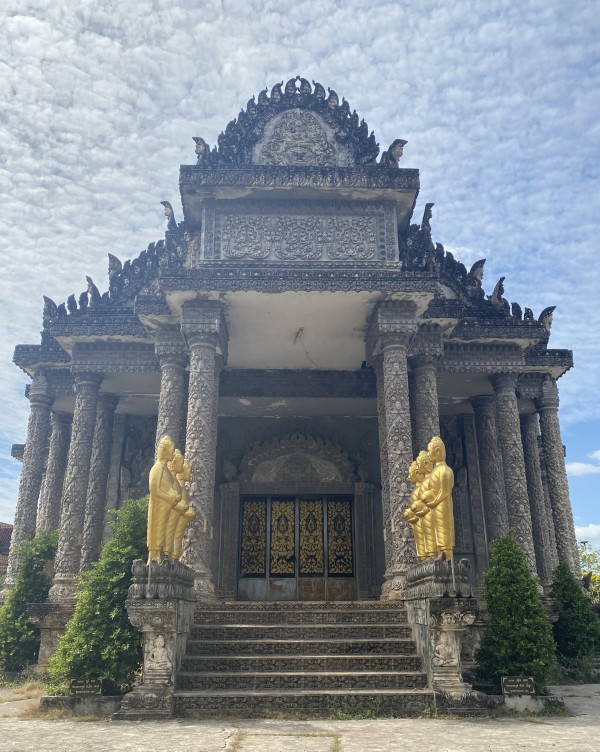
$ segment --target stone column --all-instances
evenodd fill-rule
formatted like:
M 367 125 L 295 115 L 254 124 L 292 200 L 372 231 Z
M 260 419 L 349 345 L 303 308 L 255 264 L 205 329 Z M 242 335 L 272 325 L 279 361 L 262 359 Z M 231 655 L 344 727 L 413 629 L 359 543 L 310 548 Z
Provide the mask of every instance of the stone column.
M 546 466 L 543 450 L 541 435 L 538 434 L 537 441 L 538 445 L 540 466 L 546 513 L 546 518 L 548 522 L 548 529 L 550 542 L 555 556 L 557 566 L 559 561 L 558 557 L 554 521 L 548 486 Z
M 75 393 L 76 397 L 67 467 L 65 477 L 61 515 L 59 540 L 55 564 L 55 576 L 48 598 L 50 602 L 62 602 L 72 599 L 75 588 L 75 580 L 79 571 L 90 463 L 96 417 L 96 407 L 99 389 L 102 378 L 101 374 L 75 371 Z
M 50 441 L 47 467 L 41 492 L 37 520 L 37 530 L 53 531 L 58 529 L 60 522 L 60 511 L 64 479 L 70 440 L 71 422 L 71 416 L 65 413 L 53 413 L 51 417 L 52 431 Z
M 502 457 L 498 443 L 498 436 L 496 418 L 496 399 L 491 396 L 481 396 L 471 399 L 471 403 L 474 413 L 481 482 L 483 494 L 486 529 L 486 536 L 488 544 L 508 531 L 508 514 L 506 503 Z
M 97 402 L 96 417 L 86 502 L 82 549 L 80 565 L 80 572 L 86 571 L 98 558 L 100 553 L 104 528 L 106 504 L 106 496 L 114 413 L 118 402 L 118 397 L 111 394 L 101 394 Z
M 184 418 L 183 413 L 183 400 L 185 367 L 187 362 L 187 351 L 179 329 L 169 328 L 157 329 L 155 336 L 155 349 L 159 360 L 161 371 L 161 379 L 157 422 L 156 445 L 165 436 L 169 436 L 179 449 L 179 445 Z
M 533 536 L 538 574 L 545 589 L 551 585 L 553 572 L 558 563 L 556 551 L 551 544 L 543 488 L 538 445 L 537 441 L 538 425 L 538 417 L 536 413 L 521 415 L 521 434 L 523 446 L 528 492 L 530 503 Z
M 103 546 L 109 540 L 112 534 L 112 515 L 109 513 L 113 511 L 119 506 L 119 488 L 121 465 L 126 418 L 126 414 L 115 414 L 113 417 L 113 426 L 107 483 L 106 490 L 106 509 L 102 542 Z
M 439 410 L 437 385 L 436 366 L 438 355 L 419 355 L 411 359 L 413 387 L 414 411 L 415 424 L 414 429 L 417 453 L 427 449 L 428 444 L 432 437 L 440 435 Z
M 44 373 L 40 371 L 35 374 L 29 390 L 30 412 L 19 487 L 15 517 L 8 560 L 8 565 L 3 594 L 15 583 L 19 558 L 17 546 L 23 542 L 31 539 L 35 536 L 38 500 L 44 475 L 44 463 L 47 456 L 50 431 L 50 411 L 52 399 L 49 393 L 47 380 Z
M 217 426 L 216 417 L 217 409 L 220 355 L 224 358 L 227 336 L 221 305 L 212 301 L 194 301 L 183 306 L 181 328 L 190 352 L 189 390 L 185 455 L 191 466 L 190 498 L 197 511 L 197 516 L 187 531 L 182 561 L 193 569 L 196 574 L 195 588 L 200 598 L 213 598 L 215 593 L 212 575 L 212 528 L 214 497 Z
M 533 574 L 537 575 L 530 509 L 520 428 L 520 420 L 516 392 L 517 374 L 506 373 L 494 376 L 492 381 L 496 394 L 496 402 L 498 437 L 501 453 L 509 525 L 516 540 L 524 551 L 528 567 Z
M 372 331 L 371 338 L 376 338 L 375 351 L 381 352 L 383 361 L 379 371 L 380 377 L 377 384 L 378 394 L 383 390 L 384 429 L 380 423 L 380 431 L 385 430 L 382 453 L 384 450 L 388 461 L 382 460 L 382 479 L 387 472 L 388 500 L 383 497 L 383 514 L 386 567 L 382 589 L 382 599 L 400 599 L 404 597 L 406 573 L 408 567 L 417 560 L 410 530 L 402 514 L 408 503 L 410 494 L 407 478 L 408 467 L 412 459 L 412 447 L 408 381 L 407 351 L 410 341 L 416 330 L 415 316 L 416 308 L 414 303 L 406 301 L 394 301 L 381 304 L 371 325 Z
M 566 472 L 564 453 L 558 417 L 559 397 L 555 380 L 547 375 L 542 386 L 542 395 L 536 402 L 540 420 L 540 425 L 548 488 L 554 522 L 558 559 L 568 564 L 576 577 L 580 577 L 580 567 Z

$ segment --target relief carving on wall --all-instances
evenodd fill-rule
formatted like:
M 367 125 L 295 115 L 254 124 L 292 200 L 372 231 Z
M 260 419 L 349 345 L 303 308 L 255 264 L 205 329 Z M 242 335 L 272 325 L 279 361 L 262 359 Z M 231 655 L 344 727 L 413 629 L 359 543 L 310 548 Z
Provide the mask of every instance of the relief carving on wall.
M 344 451 L 335 445 L 321 439 L 297 433 L 265 442 L 251 448 L 241 464 L 239 481 L 243 482 L 260 483 L 283 483 L 312 485 L 338 483 L 352 484 L 355 480 L 354 467 Z
M 328 217 L 310 216 L 286 216 L 237 214 L 228 214 L 220 216 L 220 243 L 221 257 L 229 259 L 253 259 L 306 260 L 328 259 L 337 260 L 368 260 L 377 258 L 377 216 L 332 216 Z
M 298 109 L 293 109 L 276 117 L 272 132 L 267 136 L 262 144 L 257 145 L 258 159 L 258 164 L 263 165 L 296 166 L 333 166 L 338 163 L 336 150 L 333 144 L 328 140 L 326 129 L 316 116 L 308 112 Z

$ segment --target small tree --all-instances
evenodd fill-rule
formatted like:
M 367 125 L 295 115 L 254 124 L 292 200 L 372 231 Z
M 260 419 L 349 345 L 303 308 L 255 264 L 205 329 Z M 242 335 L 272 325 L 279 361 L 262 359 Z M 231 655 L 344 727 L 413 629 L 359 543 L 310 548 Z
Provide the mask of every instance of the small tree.
M 0 608 L 0 669 L 13 672 L 20 671 L 37 660 L 40 642 L 39 629 L 29 620 L 27 609 L 28 603 L 40 603 L 46 600 L 52 579 L 49 563 L 55 556 L 58 534 L 41 531 L 31 540 L 21 543 L 19 547 L 20 556 L 14 585 L 10 590 L 4 603 Z
M 500 687 L 500 677 L 506 675 L 532 676 L 538 693 L 544 692 L 550 672 L 555 660 L 554 652 L 555 648 L 550 622 L 546 616 L 537 588 L 536 582 L 527 567 L 524 554 L 510 533 L 495 540 L 492 548 L 491 565 L 484 578 L 484 594 L 491 620 L 485 632 L 481 646 L 476 654 L 481 678 L 492 682 L 498 691 Z
M 594 613 L 592 606 L 572 572 L 565 563 L 560 563 L 556 570 L 550 595 L 554 599 L 559 611 L 558 619 L 553 626 L 553 631 L 557 646 L 557 656 L 560 663 L 568 669 L 584 669 L 589 666 L 591 658 L 600 648 L 600 624 Z
M 75 611 L 50 663 L 49 670 L 53 691 L 60 693 L 66 691 L 70 680 L 76 678 L 101 678 L 110 692 L 123 692 L 130 688 L 142 658 L 142 645 L 141 634 L 129 621 L 125 608 L 125 602 L 131 578 L 131 567 L 133 560 L 147 557 L 146 538 L 148 498 L 126 501 L 116 515 L 111 538 L 104 547 L 98 560 L 89 571 L 81 575 L 76 597 Z

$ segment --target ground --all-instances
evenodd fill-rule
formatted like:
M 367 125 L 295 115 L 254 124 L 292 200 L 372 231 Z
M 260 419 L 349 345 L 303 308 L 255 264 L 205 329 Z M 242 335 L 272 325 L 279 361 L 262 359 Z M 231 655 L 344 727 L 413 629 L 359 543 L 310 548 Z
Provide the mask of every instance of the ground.
M 9 692 L 0 691 L 0 749 L 4 752 L 127 752 L 172 748 L 178 752 L 390 752 L 414 750 L 421 752 L 496 752 L 530 750 L 541 752 L 548 750 L 595 752 L 600 748 L 600 685 L 553 687 L 552 692 L 563 697 L 572 715 L 568 717 L 512 717 L 497 719 L 414 719 L 292 722 L 278 720 L 226 722 L 178 720 L 161 722 L 51 721 L 26 717 L 36 700 L 29 699 L 13 701 Z

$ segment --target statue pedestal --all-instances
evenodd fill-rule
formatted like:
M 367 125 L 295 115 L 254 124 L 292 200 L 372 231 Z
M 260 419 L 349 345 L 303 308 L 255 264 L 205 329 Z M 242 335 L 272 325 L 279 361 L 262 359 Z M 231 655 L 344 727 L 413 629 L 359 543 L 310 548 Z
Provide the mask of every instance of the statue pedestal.
M 451 562 L 429 559 L 414 566 L 407 572 L 406 589 L 406 602 L 409 619 L 413 627 L 418 649 L 424 660 L 430 685 L 436 693 L 436 705 L 453 712 L 467 712 L 471 709 L 480 708 L 488 704 L 487 698 L 472 689 L 471 685 L 463 681 L 461 660 L 462 644 L 477 617 L 477 600 L 472 596 L 469 562 L 465 559 L 454 563 L 454 573 Z
M 196 598 L 194 590 L 194 572 L 180 562 L 166 559 L 160 565 L 153 561 L 148 566 L 141 560 L 137 560 L 132 564 L 133 578 L 126 603 L 129 620 L 142 632 L 144 649 L 143 658 L 142 682 L 123 698 L 121 708 L 114 716 L 115 720 L 148 719 L 172 716 L 176 674 L 185 651 L 186 640 L 192 625 Z

